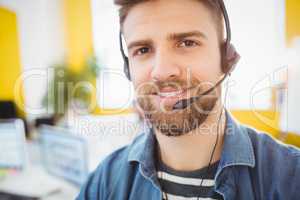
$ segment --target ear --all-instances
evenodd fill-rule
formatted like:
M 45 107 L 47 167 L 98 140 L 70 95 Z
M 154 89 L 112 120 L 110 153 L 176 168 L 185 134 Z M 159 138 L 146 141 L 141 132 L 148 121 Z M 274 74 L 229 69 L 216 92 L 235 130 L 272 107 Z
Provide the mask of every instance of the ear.
M 236 50 L 234 46 L 230 43 L 231 44 L 225 45 L 223 63 L 223 71 L 225 74 L 228 73 L 230 74 L 235 68 L 236 65 L 240 59 L 240 55 L 239 54 Z

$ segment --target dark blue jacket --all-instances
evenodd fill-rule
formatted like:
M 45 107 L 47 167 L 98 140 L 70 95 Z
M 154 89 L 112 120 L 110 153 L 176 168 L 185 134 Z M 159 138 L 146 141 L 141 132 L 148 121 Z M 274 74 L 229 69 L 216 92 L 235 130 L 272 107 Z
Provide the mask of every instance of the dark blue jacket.
M 227 119 L 223 150 L 215 179 L 215 191 L 221 194 L 225 200 L 300 200 L 300 153 L 299 149 L 286 145 L 277 142 L 269 136 L 252 129 L 238 124 L 227 112 Z M 154 157 L 156 138 L 150 129 L 137 137 L 132 144 L 116 151 L 106 158 L 90 176 L 77 198 L 79 200 L 123 200 L 127 199 L 134 200 L 157 200 L 162 199 L 162 193 L 156 175 Z

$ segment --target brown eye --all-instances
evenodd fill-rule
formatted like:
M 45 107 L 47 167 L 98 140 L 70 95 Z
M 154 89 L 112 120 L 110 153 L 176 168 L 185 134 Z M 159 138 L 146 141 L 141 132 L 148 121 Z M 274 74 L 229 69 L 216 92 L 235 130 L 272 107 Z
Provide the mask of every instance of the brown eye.
M 194 41 L 190 40 L 185 40 L 183 41 L 179 44 L 179 47 L 191 47 L 196 46 L 199 44 Z
M 150 48 L 146 47 L 142 47 L 144 48 L 137 49 L 134 54 L 135 55 L 143 55 L 149 52 L 150 50 Z

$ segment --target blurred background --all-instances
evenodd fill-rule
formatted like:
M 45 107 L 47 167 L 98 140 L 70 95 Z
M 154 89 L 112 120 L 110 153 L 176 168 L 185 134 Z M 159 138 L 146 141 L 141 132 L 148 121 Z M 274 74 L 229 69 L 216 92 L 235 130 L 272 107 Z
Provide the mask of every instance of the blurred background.
M 0 0 L 0 119 L 0 198 L 25 199 L 74 199 L 87 175 L 107 155 L 114 150 L 129 143 L 145 127 L 134 110 L 134 92 L 131 84 L 123 74 L 123 63 L 119 50 L 118 36 L 119 30 L 117 9 L 110 0 Z M 300 0 L 259 0 L 245 1 L 225 0 L 228 10 L 232 27 L 233 42 L 242 57 L 236 69 L 226 84 L 228 91 L 226 106 L 237 120 L 264 132 L 285 143 L 300 147 L 300 125 L 297 118 L 300 108 L 299 102 L 300 68 Z M 31 188 L 40 188 L 39 192 Z

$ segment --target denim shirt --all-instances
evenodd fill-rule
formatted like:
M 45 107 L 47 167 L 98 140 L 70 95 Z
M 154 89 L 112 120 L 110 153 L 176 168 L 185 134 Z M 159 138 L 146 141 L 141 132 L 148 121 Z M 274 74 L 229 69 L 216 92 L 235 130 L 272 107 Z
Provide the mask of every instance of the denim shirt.
M 263 133 L 259 133 L 255 130 L 237 123 L 227 111 L 226 118 L 227 118 L 223 148 L 217 172 L 215 178 L 215 191 L 223 196 L 224 200 L 300 200 L 300 152 L 297 148 L 279 143 L 274 140 L 269 136 Z M 154 134 L 149 130 L 138 136 L 131 145 L 122 148 L 114 152 L 101 162 L 97 169 L 92 173 L 78 195 L 77 200 L 123 200 L 127 199 L 134 200 L 157 200 L 162 199 L 162 192 L 157 179 L 155 167 L 155 154 L 157 142 Z M 195 160 L 197 155 L 195 152 Z

